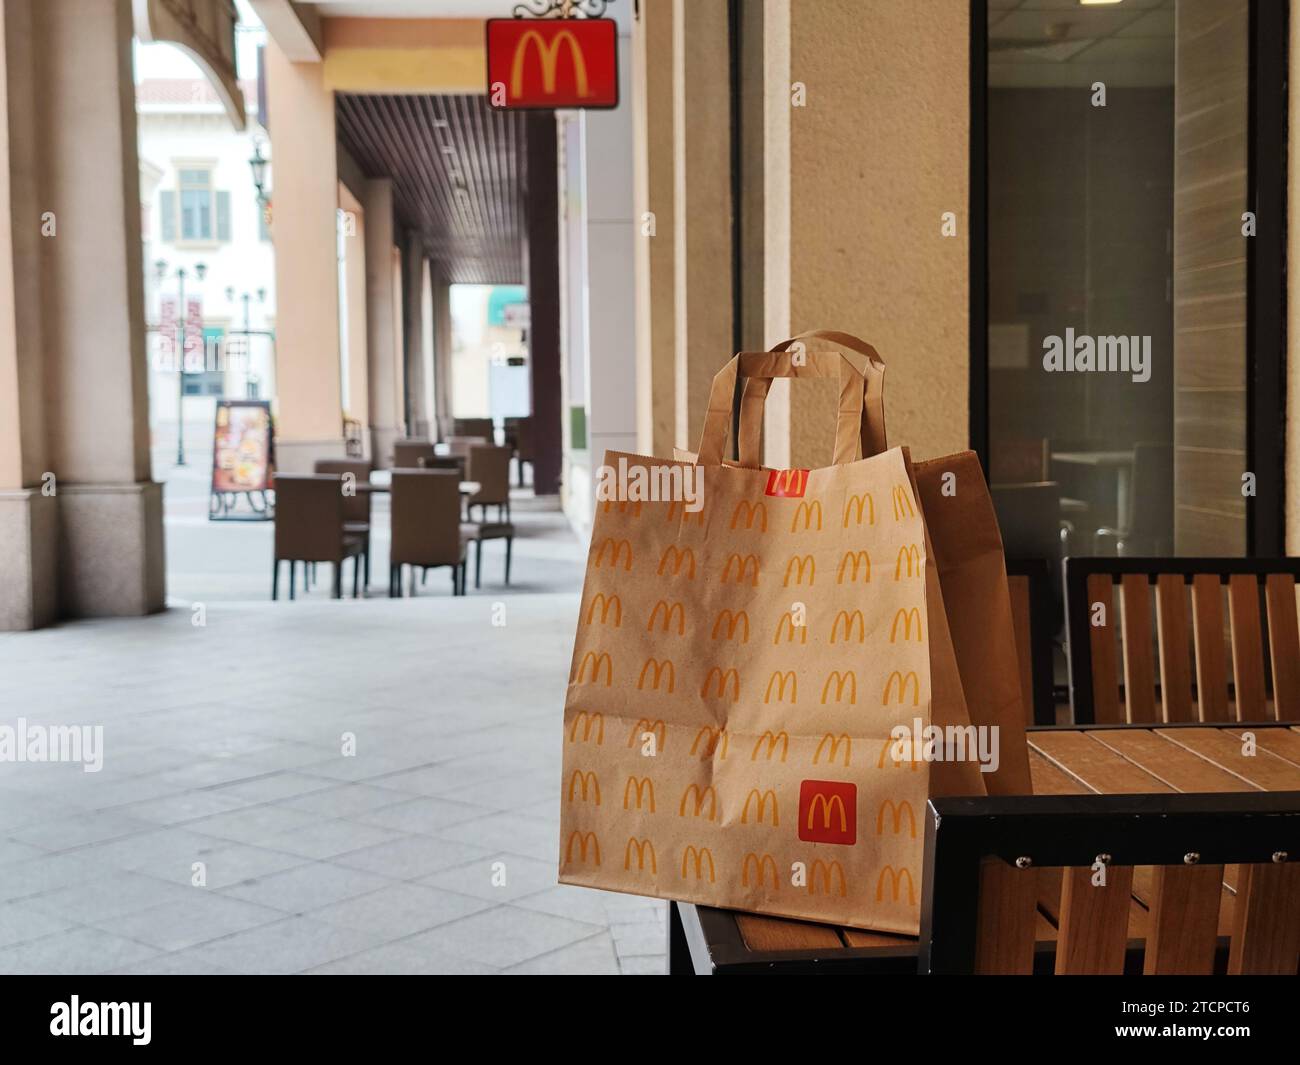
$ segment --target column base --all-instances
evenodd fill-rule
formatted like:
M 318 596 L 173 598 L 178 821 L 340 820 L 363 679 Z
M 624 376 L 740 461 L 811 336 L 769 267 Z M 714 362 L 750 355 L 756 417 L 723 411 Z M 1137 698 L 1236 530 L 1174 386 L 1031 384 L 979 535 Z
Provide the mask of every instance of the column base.
M 404 432 L 400 429 L 371 426 L 370 430 L 372 463 L 376 469 L 386 469 L 391 468 L 395 441 L 404 439 Z
M 341 459 L 347 457 L 345 441 L 340 437 L 326 440 L 294 440 L 288 441 L 277 439 L 275 443 L 275 459 L 277 472 L 288 474 L 310 474 L 314 472 L 314 464 L 317 459 Z
M 58 517 L 57 498 L 42 495 L 39 489 L 0 490 L 0 559 L 5 560 L 0 567 L 0 631 L 30 630 L 52 623 L 58 616 L 58 569 L 57 565 Z
M 62 484 L 58 485 L 59 521 L 60 615 L 67 617 L 139 616 L 161 610 L 165 604 L 165 562 L 161 484 L 148 481 L 116 484 Z

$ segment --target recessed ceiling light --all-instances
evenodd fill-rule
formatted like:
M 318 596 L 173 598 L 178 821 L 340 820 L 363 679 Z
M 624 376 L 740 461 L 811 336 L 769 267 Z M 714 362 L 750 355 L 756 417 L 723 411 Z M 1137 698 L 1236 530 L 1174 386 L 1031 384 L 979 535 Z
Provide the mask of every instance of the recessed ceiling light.
M 1085 6 L 1104 6 L 1117 4 L 1123 1 L 1121 0 L 1079 0 L 1080 5 Z

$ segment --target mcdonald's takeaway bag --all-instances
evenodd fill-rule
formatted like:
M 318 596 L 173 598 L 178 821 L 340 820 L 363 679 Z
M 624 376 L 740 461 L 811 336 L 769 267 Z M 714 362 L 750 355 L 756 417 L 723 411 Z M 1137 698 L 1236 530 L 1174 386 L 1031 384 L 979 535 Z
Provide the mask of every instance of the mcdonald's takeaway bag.
M 695 463 L 608 452 L 603 462 L 626 492 L 597 504 L 565 708 L 559 867 L 565 883 L 907 934 L 918 933 L 925 802 L 930 795 L 984 793 L 985 777 L 974 760 L 929 760 L 891 736 L 891 730 L 970 725 L 935 556 L 907 450 L 884 448 L 879 356 L 856 339 L 872 356 L 866 369 L 843 353 L 810 353 L 798 364 L 782 352 L 737 355 L 716 377 Z M 758 417 L 770 378 L 837 376 L 841 384 L 834 464 L 810 471 L 757 469 Z M 738 440 L 740 465 L 722 461 L 737 376 L 746 380 Z M 948 529 L 948 554 L 978 574 L 989 541 L 977 535 L 975 553 L 960 551 L 961 532 Z M 1013 657 L 1005 685 L 1012 703 L 991 710 L 1013 726 L 1021 722 Z M 1014 651 L 1008 607 L 1002 632 L 984 642 Z M 699 495 L 631 490 L 636 483 L 670 489 L 694 483 Z M 1006 600 L 1005 577 L 994 523 L 993 546 Z M 996 578 L 980 576 L 973 583 L 996 594 Z

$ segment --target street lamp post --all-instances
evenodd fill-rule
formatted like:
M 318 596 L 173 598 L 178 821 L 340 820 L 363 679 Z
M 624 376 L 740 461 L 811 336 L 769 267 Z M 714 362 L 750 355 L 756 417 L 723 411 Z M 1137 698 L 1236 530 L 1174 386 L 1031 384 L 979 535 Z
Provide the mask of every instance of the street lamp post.
M 249 339 L 252 335 L 250 309 L 250 301 L 255 297 L 259 303 L 265 303 L 267 293 L 265 288 L 259 287 L 254 294 L 246 291 L 238 295 L 243 307 L 243 321 L 244 353 L 246 376 L 246 386 L 249 398 L 253 398 L 256 394 L 253 390 L 253 383 L 255 379 L 251 369 L 251 347 Z M 227 301 L 232 304 L 236 298 L 236 289 L 232 286 L 228 286 L 225 291 Z
M 173 345 L 177 359 L 178 383 L 177 395 L 178 399 L 178 437 L 176 466 L 181 467 L 186 466 L 183 435 L 184 431 L 183 404 L 185 393 L 185 349 L 187 338 L 187 310 L 185 300 L 185 280 L 188 272 L 183 266 L 176 269 L 175 275 L 178 285 L 178 322 L 179 346 Z M 160 288 L 167 275 L 167 261 L 159 258 L 155 265 Z M 197 279 L 203 281 L 206 271 L 206 265 L 200 262 L 194 268 Z

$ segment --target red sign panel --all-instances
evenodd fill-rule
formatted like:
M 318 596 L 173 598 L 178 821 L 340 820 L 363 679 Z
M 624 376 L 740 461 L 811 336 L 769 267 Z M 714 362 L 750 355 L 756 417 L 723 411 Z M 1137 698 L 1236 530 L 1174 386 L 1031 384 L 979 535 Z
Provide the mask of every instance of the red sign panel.
M 788 470 L 770 470 L 765 492 L 766 496 L 781 497 L 803 497 L 806 487 L 809 471 L 805 469 L 792 469 Z
M 617 31 L 614 19 L 491 19 L 486 22 L 489 102 L 495 109 L 612 108 L 618 106 Z
M 800 787 L 798 820 L 798 839 L 807 842 L 852 845 L 856 843 L 856 787 L 855 783 L 819 780 L 803 780 Z

